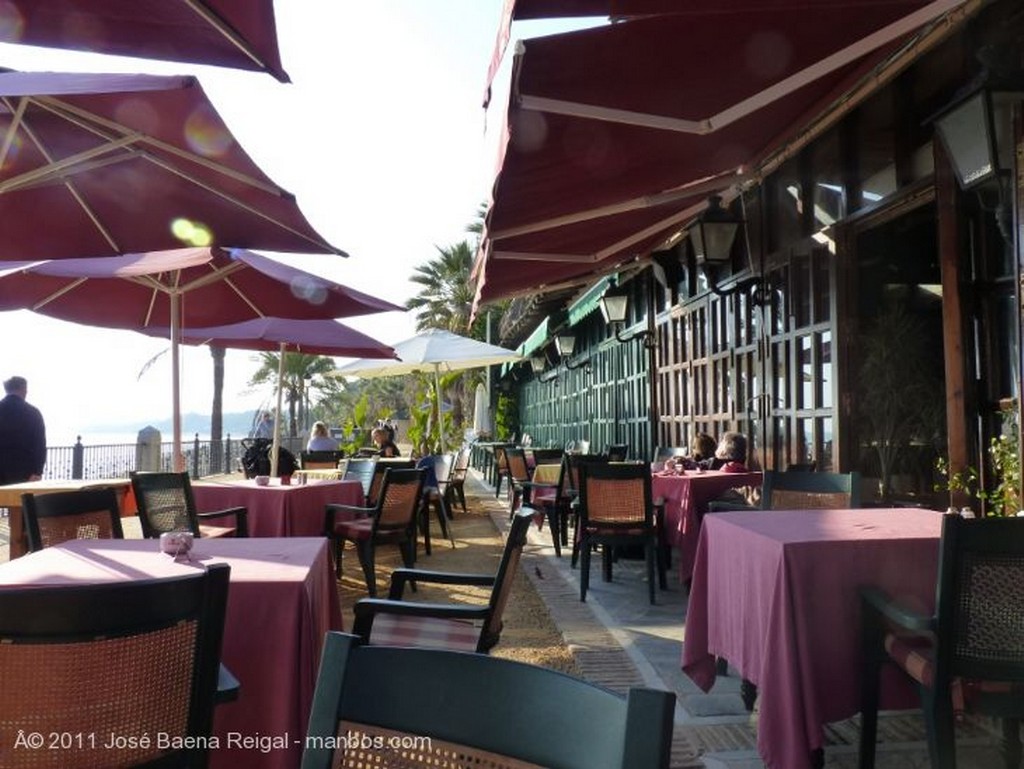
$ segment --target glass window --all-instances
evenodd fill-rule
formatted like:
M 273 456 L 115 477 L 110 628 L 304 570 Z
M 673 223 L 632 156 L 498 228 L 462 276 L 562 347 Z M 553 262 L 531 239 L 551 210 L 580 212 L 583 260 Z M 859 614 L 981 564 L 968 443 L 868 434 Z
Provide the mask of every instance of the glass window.
M 833 407 L 833 388 L 834 382 L 832 352 L 832 331 L 826 331 L 821 333 L 819 337 L 820 341 L 820 398 L 819 407 L 829 409 Z
M 856 149 L 860 170 L 861 200 L 855 201 L 857 209 L 873 206 L 884 197 L 896 191 L 897 187 L 895 167 L 893 103 L 892 89 L 885 89 L 865 103 L 857 113 L 856 136 Z
M 838 131 L 833 130 L 814 144 L 812 163 L 815 182 L 814 191 L 814 220 L 813 231 L 817 233 L 830 227 L 845 216 L 845 192 Z
M 798 165 L 796 159 L 792 159 L 783 165 L 771 180 L 777 203 L 774 219 L 775 237 L 774 244 L 777 249 L 782 249 L 800 240 L 803 236 L 802 219 L 805 206 Z
M 798 389 L 800 396 L 798 408 L 811 409 L 815 407 L 815 387 L 817 380 L 813 364 L 812 337 L 809 335 L 798 338 L 799 353 L 800 385 Z

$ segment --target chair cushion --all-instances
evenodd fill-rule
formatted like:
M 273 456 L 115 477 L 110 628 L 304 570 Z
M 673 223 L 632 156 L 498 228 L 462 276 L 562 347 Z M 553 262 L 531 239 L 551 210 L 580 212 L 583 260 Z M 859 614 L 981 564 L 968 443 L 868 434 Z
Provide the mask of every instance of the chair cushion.
M 481 631 L 479 625 L 466 621 L 380 613 L 375 616 L 369 643 L 377 645 L 406 646 L 425 648 L 437 648 L 458 651 L 475 652 Z
M 362 540 L 370 538 L 372 534 L 373 519 L 368 517 L 348 520 L 335 521 L 334 528 L 335 535 L 352 540 Z
M 593 526 L 587 526 L 586 531 L 589 536 L 631 536 L 642 537 L 654 532 L 653 530 L 649 531 L 643 528 L 625 528 Z
M 236 535 L 236 527 L 225 527 L 201 524 L 199 525 L 200 537 L 205 538 L 231 537 Z
M 917 636 L 904 636 L 888 633 L 885 639 L 885 649 L 890 658 L 913 679 L 923 686 L 930 687 L 934 685 L 934 667 L 933 646 L 929 639 Z M 1021 691 L 1022 686 L 1009 682 L 966 679 L 955 677 L 951 683 L 951 695 L 954 712 L 959 719 L 966 710 L 971 710 L 973 701 L 981 696 L 988 695 L 1008 694 Z

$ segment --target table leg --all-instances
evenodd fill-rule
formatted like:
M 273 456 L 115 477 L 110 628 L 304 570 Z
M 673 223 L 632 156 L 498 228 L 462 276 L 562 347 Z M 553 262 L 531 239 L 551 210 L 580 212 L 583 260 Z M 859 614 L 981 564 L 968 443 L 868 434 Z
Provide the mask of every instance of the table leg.
M 22 507 L 9 506 L 8 511 L 9 533 L 10 537 L 9 550 L 9 559 L 11 560 L 26 554 L 28 550 L 27 542 L 24 529 Z

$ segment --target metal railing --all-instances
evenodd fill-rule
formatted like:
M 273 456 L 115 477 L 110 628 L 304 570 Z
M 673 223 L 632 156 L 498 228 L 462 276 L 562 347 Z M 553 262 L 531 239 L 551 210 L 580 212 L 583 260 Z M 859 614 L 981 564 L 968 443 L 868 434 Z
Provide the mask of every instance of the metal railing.
M 138 443 L 109 444 L 84 446 L 79 435 L 75 445 L 48 447 L 44 479 L 57 479 L 127 478 L 137 468 Z M 192 441 L 184 444 L 182 448 L 190 476 L 194 478 L 224 473 L 240 472 L 241 468 L 241 457 L 245 450 L 241 439 L 234 439 L 229 435 L 220 441 L 200 440 L 197 433 Z M 160 443 L 160 470 L 169 471 L 173 469 L 171 442 Z M 304 446 L 302 438 L 286 438 L 281 439 L 281 445 L 297 456 Z

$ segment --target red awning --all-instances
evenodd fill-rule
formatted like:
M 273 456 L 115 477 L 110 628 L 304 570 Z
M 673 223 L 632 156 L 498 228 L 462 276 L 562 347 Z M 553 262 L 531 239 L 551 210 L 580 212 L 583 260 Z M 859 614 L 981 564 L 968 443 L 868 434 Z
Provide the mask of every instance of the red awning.
M 725 189 L 852 86 L 923 25 L 962 4 L 961 0 L 827 3 L 818 12 L 801 3 L 762 0 L 772 9 L 733 13 L 678 14 L 633 19 L 608 26 L 524 41 L 514 63 L 512 89 L 485 240 L 477 267 L 479 302 L 508 296 L 537 285 L 580 279 L 657 246 L 694 216 L 709 192 Z
M 3 31 L 3 42 L 223 66 L 268 72 L 283 83 L 289 80 L 281 64 L 276 33 L 273 0 L 4 0 L 0 9 L 0 27 Z

